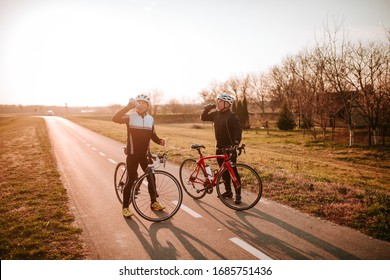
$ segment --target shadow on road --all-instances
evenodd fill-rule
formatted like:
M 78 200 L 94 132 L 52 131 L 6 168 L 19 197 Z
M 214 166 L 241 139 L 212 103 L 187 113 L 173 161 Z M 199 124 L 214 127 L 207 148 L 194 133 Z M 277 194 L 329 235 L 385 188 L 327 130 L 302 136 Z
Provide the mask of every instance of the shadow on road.
M 285 221 L 264 212 L 259 209 L 255 208 L 245 211 L 235 211 L 228 209 L 222 205 L 215 206 L 203 201 L 194 201 L 204 211 L 209 214 L 209 216 L 232 232 L 238 237 L 256 248 L 261 248 L 261 251 L 274 259 L 288 259 L 299 260 L 312 259 L 316 260 L 325 259 L 356 260 L 360 258 L 320 238 Z M 203 240 L 179 228 L 173 224 L 171 220 L 159 223 L 151 223 L 138 219 L 127 221 L 129 227 L 134 233 L 144 247 L 150 258 L 155 260 L 186 259 L 193 259 L 198 260 L 211 259 L 227 259 L 230 257 L 223 254 L 223 248 L 219 251 L 211 246 L 209 240 Z M 179 253 L 177 246 L 184 247 L 188 254 Z M 284 239 L 278 238 L 277 235 L 283 232 Z M 272 226 L 278 233 L 273 236 Z M 254 219 L 259 219 L 259 223 L 253 223 Z M 263 230 L 258 224 L 267 227 Z M 165 238 L 160 238 L 162 233 Z M 168 235 L 172 236 L 171 240 Z
M 290 224 L 273 216 L 265 213 L 258 209 L 254 208 L 244 211 L 235 211 L 225 208 L 222 204 L 220 208 L 202 201 L 195 201 L 201 208 L 217 221 L 233 232 L 242 239 L 251 244 L 256 244 L 261 247 L 263 252 L 275 259 L 286 259 L 286 257 L 296 260 L 311 259 L 323 259 L 323 256 L 319 255 L 314 252 L 302 251 L 299 247 L 275 237 L 258 228 L 251 223 L 249 218 L 257 218 L 272 224 L 286 231 L 290 235 L 295 236 L 332 255 L 336 259 L 353 260 L 360 259 L 355 256 L 317 237 Z M 211 213 L 211 209 L 217 211 L 221 214 L 227 217 L 223 222 Z
M 185 231 L 174 226 L 171 221 L 166 221 L 158 223 L 151 223 L 149 230 L 144 224 L 144 221 L 137 218 L 137 220 L 127 220 L 128 225 L 138 238 L 141 243 L 152 260 L 170 260 L 181 259 L 184 257 L 178 255 L 178 252 L 173 243 L 168 240 L 165 241 L 166 245 L 161 244 L 157 236 L 158 236 L 159 231 L 163 230 L 166 234 L 166 230 L 170 231 L 186 250 L 191 257 L 196 260 L 204 260 L 208 259 L 199 249 L 192 244 L 194 242 L 200 245 L 200 247 L 211 252 L 216 255 L 218 259 L 227 259 L 224 256 L 197 237 L 192 235 Z M 148 233 L 148 238 L 143 231 L 143 230 Z

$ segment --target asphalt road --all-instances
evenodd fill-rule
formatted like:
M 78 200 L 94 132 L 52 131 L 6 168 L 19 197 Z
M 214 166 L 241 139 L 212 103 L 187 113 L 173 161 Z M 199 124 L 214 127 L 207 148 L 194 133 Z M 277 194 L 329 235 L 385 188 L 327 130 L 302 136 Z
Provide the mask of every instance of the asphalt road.
M 70 198 L 70 206 L 76 217 L 76 223 L 83 231 L 83 239 L 88 253 L 87 258 L 96 260 L 127 259 L 147 260 L 172 259 L 194 260 L 255 259 L 276 259 L 280 260 L 299 259 L 332 260 L 343 259 L 390 259 L 390 243 L 374 239 L 349 228 L 340 226 L 308 215 L 269 200 L 262 198 L 255 208 L 239 213 L 228 208 L 219 201 L 215 192 L 196 202 L 185 194 L 181 209 L 171 220 L 159 223 L 151 223 L 136 215 L 131 219 L 122 218 L 121 208 L 114 191 L 113 175 L 116 164 L 126 159 L 123 153 L 123 144 L 91 131 L 60 117 L 45 117 L 53 149 L 62 180 Z M 166 170 L 179 178 L 178 167 L 168 164 Z

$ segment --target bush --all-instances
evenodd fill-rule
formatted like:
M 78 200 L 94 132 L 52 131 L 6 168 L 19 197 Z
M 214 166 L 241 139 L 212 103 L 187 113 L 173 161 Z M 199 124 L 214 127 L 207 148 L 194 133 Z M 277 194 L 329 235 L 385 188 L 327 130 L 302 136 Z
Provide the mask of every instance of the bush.
M 305 129 L 309 129 L 313 127 L 314 127 L 314 122 L 311 116 L 306 116 L 308 117 L 303 117 L 302 119 L 301 128 Z
M 287 131 L 288 130 L 293 130 L 296 126 L 296 125 L 293 114 L 292 113 L 289 109 L 286 104 L 284 104 L 280 113 L 279 118 L 277 122 L 277 127 L 281 130 Z

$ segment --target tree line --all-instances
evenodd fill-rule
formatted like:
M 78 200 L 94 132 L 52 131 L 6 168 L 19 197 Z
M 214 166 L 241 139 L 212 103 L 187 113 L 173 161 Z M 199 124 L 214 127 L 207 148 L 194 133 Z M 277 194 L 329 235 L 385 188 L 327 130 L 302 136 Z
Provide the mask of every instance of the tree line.
M 297 126 L 310 130 L 316 141 L 317 129 L 321 131 L 324 139 L 328 128 L 331 128 L 333 138 L 336 121 L 342 121 L 349 131 L 349 146 L 354 145 L 355 130 L 363 124 L 368 130 L 368 144 L 372 145 L 371 139 L 374 138 L 374 144 L 378 144 L 378 133 L 385 134 L 390 123 L 390 29 L 386 30 L 387 41 L 351 42 L 343 32 L 342 26 L 336 24 L 333 30 L 326 26 L 323 42 L 317 42 L 314 47 L 304 49 L 296 54 L 285 57 L 280 64 L 273 66 L 270 70 L 260 73 L 251 73 L 240 76 L 233 76 L 223 83 L 213 82 L 199 94 L 205 103 L 215 99 L 218 94 L 223 91 L 233 95 L 238 101 L 236 110 L 245 116 L 247 109 L 237 106 L 247 106 L 248 102 L 256 105 L 260 112 L 264 113 L 267 107 L 273 111 L 284 108 L 281 112 L 291 111 Z M 243 118 L 244 126 L 249 127 L 248 119 Z

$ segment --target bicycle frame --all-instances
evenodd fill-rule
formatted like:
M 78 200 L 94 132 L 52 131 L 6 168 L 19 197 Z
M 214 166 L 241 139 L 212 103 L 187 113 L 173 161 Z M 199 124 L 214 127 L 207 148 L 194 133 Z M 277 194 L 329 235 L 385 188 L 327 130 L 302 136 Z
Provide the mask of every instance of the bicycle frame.
M 202 169 L 206 178 L 206 180 L 210 183 L 212 187 L 216 187 L 217 180 L 221 173 L 224 169 L 227 169 L 231 177 L 231 178 L 234 182 L 233 186 L 238 186 L 239 184 L 239 180 L 238 180 L 232 167 L 230 158 L 231 158 L 227 152 L 226 152 L 222 155 L 215 155 L 203 156 L 199 148 L 198 152 L 200 156 L 199 161 L 198 159 L 197 164 L 198 168 L 193 172 L 195 172 L 199 173 L 199 169 Z M 223 163 L 217 171 L 213 178 L 211 179 L 209 174 L 207 174 L 206 169 L 206 161 L 211 160 L 213 159 L 224 159 Z M 191 173 L 191 177 L 196 178 L 198 178 L 198 176 L 192 176 L 192 174 Z

